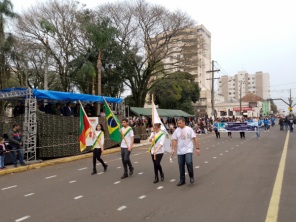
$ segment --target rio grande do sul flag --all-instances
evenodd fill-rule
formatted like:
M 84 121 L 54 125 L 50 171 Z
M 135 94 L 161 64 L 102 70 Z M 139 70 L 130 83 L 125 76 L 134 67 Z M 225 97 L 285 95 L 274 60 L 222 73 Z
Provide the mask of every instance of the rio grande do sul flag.
M 80 108 L 80 124 L 79 133 L 80 149 L 81 153 L 86 147 L 86 138 L 88 137 L 90 130 L 91 126 L 88 120 L 87 116 L 84 111 L 82 105 Z

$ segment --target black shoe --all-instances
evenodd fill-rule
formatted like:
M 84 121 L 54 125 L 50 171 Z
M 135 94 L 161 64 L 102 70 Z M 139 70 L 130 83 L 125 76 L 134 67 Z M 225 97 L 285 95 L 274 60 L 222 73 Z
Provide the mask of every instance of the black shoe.
M 161 173 L 161 181 L 164 181 L 164 173 Z
M 108 165 L 105 165 L 104 168 L 104 172 L 106 172 L 108 167 Z
M 126 173 L 122 175 L 124 176 L 121 177 L 121 179 L 124 179 L 128 177 L 128 174 Z
M 130 176 L 133 175 L 134 168 L 132 167 L 130 170 L 129 176 L 130 174 Z
M 26 164 L 24 163 L 20 164 L 23 166 L 26 166 Z
M 92 175 L 97 174 L 97 171 L 95 170 L 93 170 L 91 174 Z
M 155 177 L 155 181 L 154 179 L 153 183 L 158 183 L 159 182 L 159 178 L 157 177 Z
M 194 182 L 194 178 L 192 176 L 190 179 L 190 183 L 193 184 Z
M 185 184 L 185 181 L 180 181 L 177 185 L 177 186 L 181 186 Z

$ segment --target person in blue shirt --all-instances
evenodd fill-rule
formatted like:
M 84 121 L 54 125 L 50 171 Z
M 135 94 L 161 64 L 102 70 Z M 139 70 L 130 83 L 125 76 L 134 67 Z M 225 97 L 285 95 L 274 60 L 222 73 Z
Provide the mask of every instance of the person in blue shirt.
M 215 120 L 214 125 L 213 123 L 215 134 L 216 134 L 216 138 L 220 138 L 220 132 L 218 130 L 219 125 L 217 120 Z
M 264 126 L 265 132 L 268 131 L 268 119 L 266 117 L 264 120 Z
M 256 134 L 257 138 L 260 139 L 261 129 L 264 125 L 264 121 L 259 117 L 258 122 L 258 126 Z

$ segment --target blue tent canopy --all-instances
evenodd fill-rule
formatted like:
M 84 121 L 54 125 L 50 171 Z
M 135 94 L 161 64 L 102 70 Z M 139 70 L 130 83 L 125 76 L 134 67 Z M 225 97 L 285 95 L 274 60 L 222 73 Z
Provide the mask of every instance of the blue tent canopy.
M 76 93 L 66 92 L 61 92 L 57 91 L 47 90 L 32 89 L 31 93 L 33 97 L 36 97 L 36 99 L 59 100 L 57 101 L 74 101 L 89 102 L 93 102 L 104 103 L 104 99 L 109 103 L 120 103 L 122 102 L 122 98 L 118 98 L 102 96 L 93 95 Z M 13 95 L 12 97 L 24 98 L 26 97 L 22 92 L 28 91 L 30 89 L 26 88 L 9 88 L 0 91 L 0 98 L 5 98 L 9 98 L 9 95 Z M 4 97 L 3 94 L 7 95 Z

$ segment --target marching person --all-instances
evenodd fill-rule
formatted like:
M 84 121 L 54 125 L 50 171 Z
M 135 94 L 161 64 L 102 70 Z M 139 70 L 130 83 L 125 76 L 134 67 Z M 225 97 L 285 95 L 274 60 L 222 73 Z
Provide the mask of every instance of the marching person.
M 193 129 L 185 125 L 185 121 L 183 117 L 178 120 L 178 127 L 175 131 L 172 136 L 172 147 L 171 154 L 174 155 L 174 151 L 177 145 L 177 151 L 179 168 L 180 176 L 180 180 L 177 186 L 180 186 L 185 184 L 185 162 L 186 164 L 190 179 L 190 183 L 193 184 L 194 182 L 194 177 L 193 164 L 192 157 L 194 146 L 195 143 L 196 151 L 197 155 L 200 155 L 200 153 L 198 141 L 194 132 Z
M 122 137 L 121 148 L 121 152 L 122 162 L 124 169 L 124 173 L 121 179 L 127 178 L 128 176 L 128 166 L 130 171 L 129 176 L 130 176 L 133 174 L 134 170 L 134 168 L 131 163 L 130 159 L 130 155 L 133 147 L 134 139 L 134 133 L 132 129 L 128 124 L 128 119 L 124 118 L 122 121 L 122 127 L 120 131 Z
M 14 167 L 17 167 L 17 156 L 18 154 L 19 161 L 22 166 L 26 166 L 26 165 L 23 159 L 23 155 L 22 144 L 23 146 L 22 139 L 22 133 L 20 132 L 20 128 L 21 128 L 19 124 L 13 124 L 13 129 L 10 131 L 8 133 L 9 144 L 12 149 L 11 150 L 13 161 Z
M 107 170 L 108 165 L 104 163 L 104 162 L 101 158 L 102 151 L 104 151 L 104 130 L 102 124 L 98 124 L 96 127 L 95 134 L 97 137 L 95 142 L 93 145 L 93 170 L 91 174 L 92 175 L 97 174 L 96 165 L 96 160 L 98 160 L 102 165 L 104 169 L 104 172 L 108 171 Z
M 158 183 L 159 181 L 158 171 L 159 171 L 161 179 L 161 181 L 164 181 L 164 172 L 163 174 L 161 163 L 160 165 L 164 152 L 164 148 L 163 146 L 165 141 L 165 137 L 164 133 L 160 130 L 161 126 L 161 124 L 159 123 L 155 123 L 153 126 L 153 132 L 150 137 L 149 140 L 149 142 L 151 142 L 150 150 L 153 163 L 154 167 L 155 179 L 153 182 L 154 183 Z
M 215 120 L 214 125 L 213 123 L 214 129 L 216 136 L 217 139 L 220 138 L 219 125 L 219 124 L 217 120 Z

